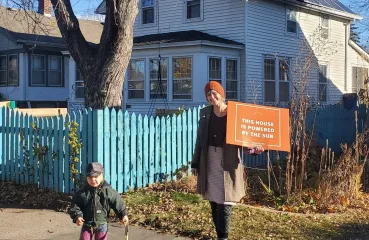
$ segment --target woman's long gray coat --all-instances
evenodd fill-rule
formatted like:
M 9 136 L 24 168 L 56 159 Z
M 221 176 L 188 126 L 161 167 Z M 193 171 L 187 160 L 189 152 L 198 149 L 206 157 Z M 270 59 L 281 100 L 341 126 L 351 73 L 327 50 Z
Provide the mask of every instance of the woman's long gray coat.
M 239 202 L 245 194 L 244 181 L 244 167 L 241 162 L 240 153 L 240 147 L 233 145 L 229 145 L 224 142 L 223 147 L 223 162 L 222 164 L 224 172 L 224 176 L 225 202 Z M 191 165 L 191 167 L 197 169 L 198 173 L 197 188 L 198 193 L 204 196 L 206 191 L 208 150 L 208 129 L 210 116 L 214 106 L 208 106 L 200 110 L 200 116 L 194 153 Z

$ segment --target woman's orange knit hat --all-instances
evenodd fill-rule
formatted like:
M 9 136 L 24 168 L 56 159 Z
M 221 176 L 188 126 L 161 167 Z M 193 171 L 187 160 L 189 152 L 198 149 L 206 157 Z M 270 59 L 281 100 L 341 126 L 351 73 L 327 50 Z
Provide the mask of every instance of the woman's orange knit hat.
M 216 81 L 209 81 L 205 86 L 204 90 L 205 92 L 205 96 L 206 98 L 207 94 L 210 90 L 214 90 L 220 94 L 224 99 L 225 97 L 225 95 L 224 90 L 221 84 Z

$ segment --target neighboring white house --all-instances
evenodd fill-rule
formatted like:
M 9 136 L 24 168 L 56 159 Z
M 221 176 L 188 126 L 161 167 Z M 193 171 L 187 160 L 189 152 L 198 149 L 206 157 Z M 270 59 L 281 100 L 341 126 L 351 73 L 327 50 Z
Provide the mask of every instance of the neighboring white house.
M 177 109 L 182 106 L 186 108 L 206 103 L 203 90 L 205 83 L 210 80 L 220 81 L 224 87 L 228 99 L 265 104 L 272 104 L 288 101 L 291 96 L 292 79 L 296 78 L 296 71 L 301 64 L 298 57 L 312 50 L 311 57 L 318 59 L 320 67 L 311 70 L 309 86 L 310 95 L 314 101 L 323 104 L 333 104 L 341 102 L 344 94 L 359 91 L 368 75 L 368 54 L 357 44 L 349 40 L 350 24 L 360 17 L 336 0 L 234 0 L 222 1 L 204 0 L 139 0 L 139 11 L 134 28 L 134 43 L 131 62 L 127 70 L 123 93 L 124 97 L 124 108 L 132 112 L 155 115 L 156 109 Z M 69 55 L 53 17 L 45 16 L 45 9 L 40 10 L 44 15 L 37 14 L 47 28 L 47 34 L 39 29 L 31 33 L 19 11 L 4 8 L 0 8 L 2 16 L 8 16 L 0 18 L 0 92 L 9 99 L 29 104 L 33 107 L 42 106 L 63 106 L 68 102 L 74 104 L 83 103 L 83 81 L 73 60 Z M 98 22 L 80 20 L 80 27 L 87 40 L 92 43 L 99 43 L 103 25 Z M 97 9 L 98 13 L 105 13 L 104 2 Z M 309 44 L 303 49 L 301 44 L 304 40 Z M 159 65 L 161 70 L 160 79 L 158 73 Z
M 178 1 L 166 0 L 141 0 L 139 13 L 136 19 L 134 30 L 135 37 L 131 63 L 127 73 L 124 90 L 125 102 L 130 111 L 142 113 L 152 113 L 155 108 L 175 109 L 181 106 L 189 107 L 206 103 L 203 91 L 204 86 L 208 80 L 219 80 L 226 90 L 228 99 L 265 104 L 281 103 L 289 100 L 291 96 L 292 80 L 302 62 L 300 55 L 307 54 L 311 48 L 312 52 L 310 56 L 318 60 L 319 66 L 311 71 L 309 85 L 309 93 L 314 101 L 323 104 L 333 104 L 342 102 L 343 94 L 357 91 L 356 85 L 362 86 L 363 79 L 367 79 L 368 57 L 361 47 L 350 40 L 350 24 L 361 17 L 355 14 L 337 0 L 259 0 L 237 1 L 187 0 Z M 162 61 L 161 84 L 158 84 L 158 58 L 160 54 Z M 104 1 L 95 12 L 103 14 L 106 10 Z M 304 48 L 300 47 L 304 39 L 309 44 Z
M 55 18 L 50 15 L 50 5 L 44 4 L 39 4 L 46 9 L 39 9 L 40 13 L 32 12 L 25 13 L 21 10 L 0 7 L 0 94 L 7 99 L 16 101 L 18 106 L 35 108 L 40 107 L 67 107 L 68 102 L 84 101 L 84 87 L 75 64 L 74 60 L 70 57 L 60 33 Z M 80 27 L 87 41 L 93 44 L 99 43 L 103 26 L 100 22 L 83 20 L 79 20 Z M 33 21 L 39 22 L 37 25 Z

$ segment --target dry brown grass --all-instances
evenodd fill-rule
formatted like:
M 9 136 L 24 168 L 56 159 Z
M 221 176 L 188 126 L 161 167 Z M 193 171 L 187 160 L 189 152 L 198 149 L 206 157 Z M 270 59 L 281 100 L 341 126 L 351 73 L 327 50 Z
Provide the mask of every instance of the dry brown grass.
M 322 152 L 319 176 L 319 183 L 317 204 L 323 207 L 328 207 L 331 205 L 340 205 L 345 206 L 349 205 L 352 200 L 357 199 L 360 194 L 362 185 L 361 184 L 361 178 L 367 159 L 368 154 L 365 134 L 358 134 L 356 142 L 349 148 L 346 144 L 342 145 L 342 155 L 336 160 L 334 154 L 327 146 Z

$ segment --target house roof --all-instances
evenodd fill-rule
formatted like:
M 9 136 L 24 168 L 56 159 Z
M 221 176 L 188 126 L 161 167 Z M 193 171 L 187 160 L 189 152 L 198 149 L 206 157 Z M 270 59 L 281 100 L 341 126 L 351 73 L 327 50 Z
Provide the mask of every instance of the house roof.
M 38 13 L 30 11 L 25 12 L 25 11 L 17 9 L 11 9 L 3 7 L 0 7 L 0 29 L 3 34 L 17 43 L 24 43 L 22 44 L 33 43 L 51 46 L 65 47 L 64 41 L 58 27 L 55 17 L 48 17 Z M 100 42 L 100 39 L 103 28 L 103 26 L 100 22 L 87 20 L 79 19 L 79 25 L 82 32 L 87 41 L 91 43 L 96 44 Z
M 346 12 L 352 14 L 356 14 L 352 11 L 346 6 L 338 0 L 303 0 L 303 1 L 308 3 L 315 4 L 322 6 L 323 6 L 334 9 L 339 11 Z
M 280 1 L 287 2 L 291 4 L 306 5 L 306 4 L 317 7 L 313 10 L 320 11 L 328 11 L 328 13 L 346 17 L 354 19 L 360 19 L 360 16 L 356 14 L 346 6 L 338 0 L 277 0 Z M 105 4 L 105 0 L 103 0 L 97 8 L 95 12 L 99 14 L 105 14 L 106 8 Z M 325 8 L 326 9 L 321 9 L 321 7 Z M 270 1 L 274 1 L 276 0 L 272 0 Z
M 231 40 L 230 40 L 212 35 L 203 32 L 192 30 L 188 31 L 170 32 L 168 33 L 156 34 L 134 37 L 134 46 L 150 45 L 155 44 L 183 42 L 196 41 L 207 41 L 225 44 L 238 45 L 242 45 L 244 44 Z
M 355 13 L 342 3 L 338 0 L 274 0 L 277 1 L 281 1 L 286 3 L 304 8 L 305 8 L 326 14 L 343 18 L 350 20 L 358 19 L 362 19 L 363 18 L 359 15 Z

